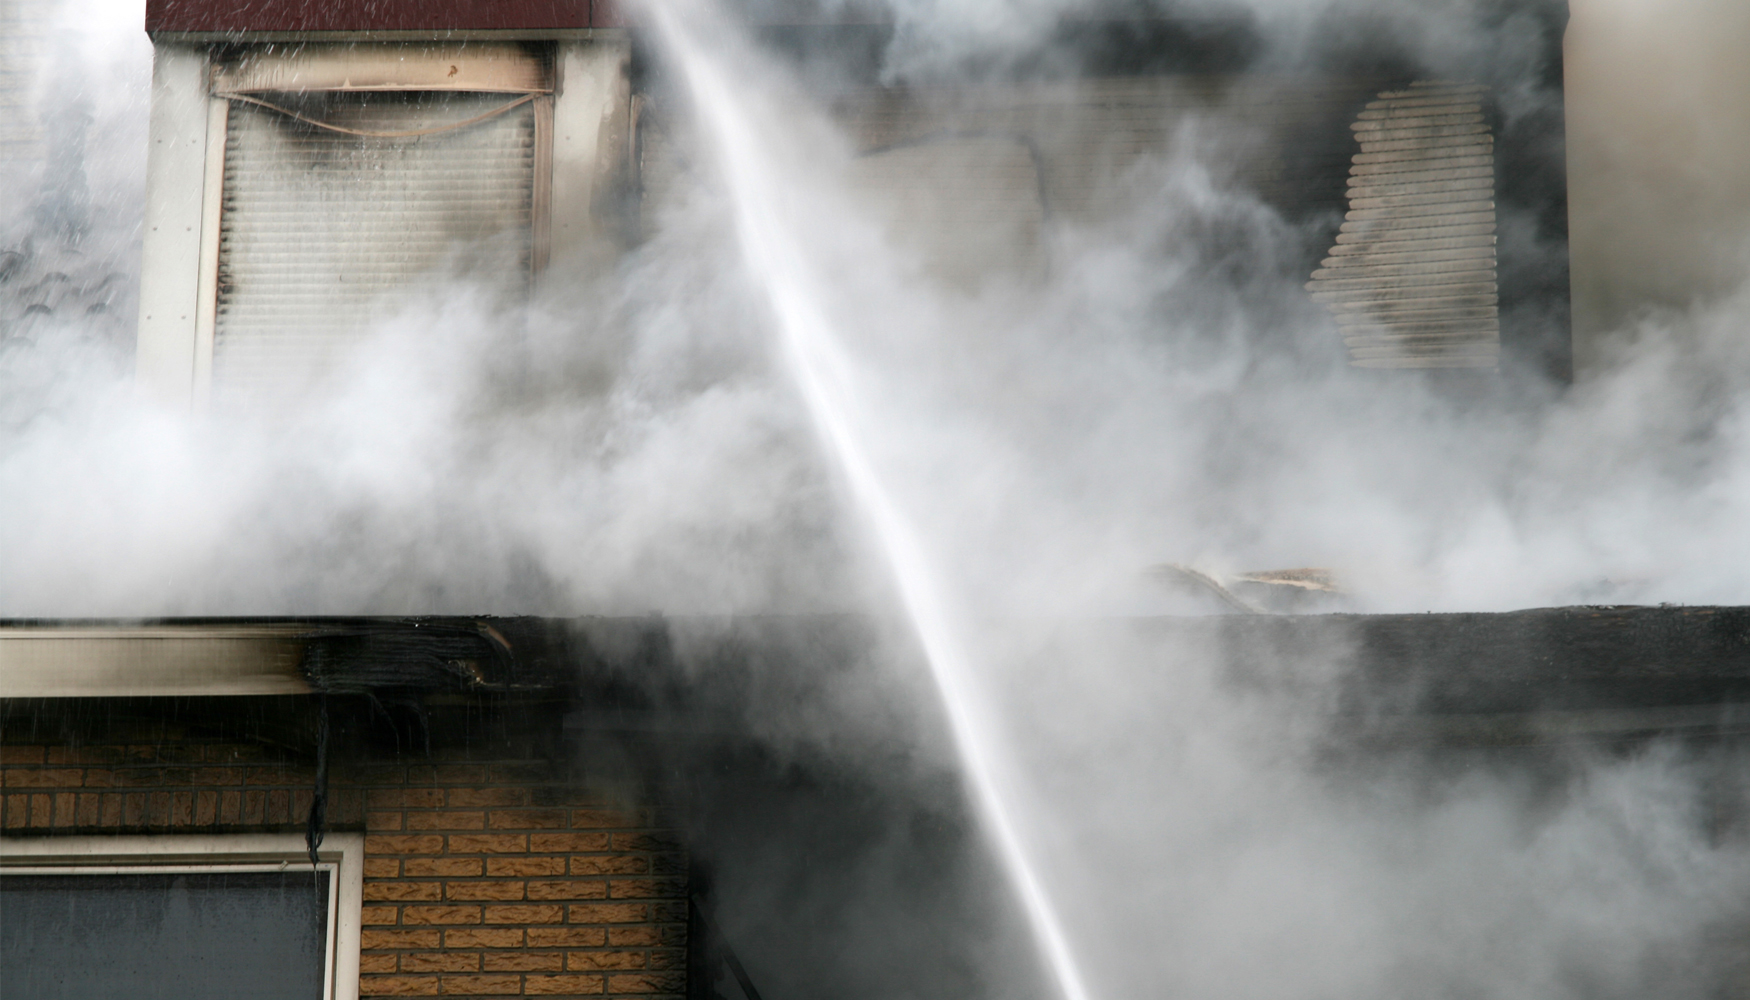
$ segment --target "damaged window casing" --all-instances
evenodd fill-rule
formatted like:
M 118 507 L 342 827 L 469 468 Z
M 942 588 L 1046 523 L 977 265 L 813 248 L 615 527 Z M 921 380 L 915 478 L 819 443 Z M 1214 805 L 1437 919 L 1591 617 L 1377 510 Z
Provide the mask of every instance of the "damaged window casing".
M 500 41 L 254 41 L 245 33 L 225 43 L 156 37 L 137 373 L 147 394 L 173 405 L 203 405 L 216 397 L 246 401 L 291 396 L 339 362 L 365 331 L 405 309 L 414 293 L 433 282 L 463 282 L 489 289 L 504 304 L 525 295 L 554 254 L 572 260 L 602 260 L 622 241 L 611 205 L 627 174 L 623 134 L 630 112 L 625 38 Z
M 211 72 L 201 288 L 196 335 L 195 398 L 259 400 L 299 391 L 309 379 L 344 359 L 350 346 L 427 283 L 473 282 L 503 294 L 525 287 L 545 260 L 552 133 L 552 82 L 548 54 L 513 44 L 256 46 L 215 54 Z

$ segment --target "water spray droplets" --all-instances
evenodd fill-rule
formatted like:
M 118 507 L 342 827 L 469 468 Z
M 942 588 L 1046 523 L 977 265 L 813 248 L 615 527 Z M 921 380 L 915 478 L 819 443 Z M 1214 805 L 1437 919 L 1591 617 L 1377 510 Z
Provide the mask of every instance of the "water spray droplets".
M 702 19 L 691 10 L 685 24 L 670 4 L 655 4 L 651 13 L 681 74 L 703 133 L 714 148 L 733 205 L 736 228 L 745 262 L 770 304 L 787 364 L 818 431 L 868 523 L 890 569 L 945 706 L 970 792 L 1028 918 L 1028 923 L 1063 1000 L 1091 1000 L 1066 934 L 1032 861 L 1001 787 L 992 732 L 972 676 L 973 668 L 921 540 L 886 485 L 845 401 L 855 396 L 855 366 L 835 337 L 834 325 L 815 289 L 815 270 L 787 218 L 793 213 L 766 160 L 755 125 L 735 97 L 742 83 L 724 71 L 719 59 L 721 44 L 706 47 L 697 36 Z

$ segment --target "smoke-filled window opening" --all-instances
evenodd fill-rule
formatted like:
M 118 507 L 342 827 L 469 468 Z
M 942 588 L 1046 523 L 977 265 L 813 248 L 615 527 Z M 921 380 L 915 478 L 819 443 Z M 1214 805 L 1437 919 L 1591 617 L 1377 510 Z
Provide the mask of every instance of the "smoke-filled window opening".
M 196 382 L 219 398 L 255 399 L 295 391 L 419 288 L 459 279 L 506 302 L 526 293 L 546 256 L 552 122 L 550 59 L 534 48 L 484 44 L 471 46 L 268 46 L 220 56 L 212 77 L 207 182 L 201 322 L 197 326 Z
M 174 997 L 184 1000 L 234 997 L 243 983 L 249 996 L 290 1000 L 344 1000 L 358 995 L 357 956 L 360 938 L 363 838 L 355 834 L 333 834 L 319 851 L 308 851 L 300 836 L 272 834 L 168 836 L 85 836 L 34 839 L 8 844 L 0 866 L 0 951 L 6 955 L 5 981 L 8 992 L 48 1000 L 99 996 Z
M 925 267 L 951 286 L 970 286 L 992 271 L 1037 280 L 1046 274 L 1044 231 L 1050 208 L 1044 184 L 1044 162 L 1036 145 L 1025 134 L 943 132 L 913 141 L 866 151 L 853 160 L 850 179 L 854 187 L 872 200 L 895 245 L 924 263 Z
M 1321 311 L 1298 289 L 1317 271 L 1355 270 L 1355 274 L 1321 275 L 1313 298 L 1326 300 L 1347 343 L 1262 332 L 1271 342 L 1292 340 L 1363 368 L 1504 370 L 1568 378 L 1566 207 L 1561 42 L 1566 5 L 1530 0 L 1478 16 L 1511 19 L 1518 46 L 1512 52 L 1462 54 L 1429 47 L 1371 21 L 1330 14 L 1332 30 L 1292 52 L 1274 48 L 1263 25 L 1231 11 L 1067 23 L 1003 66 L 972 65 L 907 76 L 903 30 L 892 26 L 767 28 L 760 36 L 837 119 L 851 145 L 850 196 L 866 205 L 902 256 L 919 260 L 923 271 L 962 285 L 1004 272 L 1049 278 L 1054 231 L 1129 219 L 1161 192 L 1146 183 L 1186 164 L 1205 169 L 1218 192 L 1263 203 L 1296 232 L 1251 252 L 1245 263 L 1315 328 Z M 1478 182 L 1484 185 L 1488 232 L 1462 232 L 1460 241 L 1483 237 L 1491 246 L 1371 247 L 1381 232 L 1418 204 Z M 1387 172 L 1373 152 L 1357 150 L 1358 134 L 1368 145 L 1452 139 L 1475 146 L 1491 177 L 1434 175 L 1398 182 L 1351 171 Z M 687 184 L 685 156 L 665 114 L 641 115 L 635 160 L 643 172 L 645 234 L 661 216 L 651 208 Z M 1385 95 L 1425 90 L 1397 101 L 1440 99 L 1431 84 L 1464 89 L 1467 136 L 1408 135 L 1415 123 L 1383 119 Z M 1493 255 L 1494 268 L 1455 292 L 1443 275 L 1467 254 Z M 661 87 L 651 71 L 634 83 L 647 93 Z M 1037 182 L 1020 181 L 1023 151 Z M 1419 253 L 1423 262 L 1375 257 Z M 998 155 L 1004 139 L 1014 155 Z
M 1264 73 L 1167 71 L 1152 67 L 1082 77 L 914 87 L 852 81 L 824 100 L 849 146 L 848 193 L 884 229 L 892 246 L 928 274 L 962 288 L 999 275 L 1034 281 L 1050 275 L 1050 232 L 1056 227 L 1099 227 L 1133 215 L 1145 192 L 1136 177 L 1176 157 L 1201 158 L 1220 184 L 1270 205 L 1293 223 L 1340 213 L 1343 171 L 1348 163 L 1345 126 L 1362 103 L 1388 81 L 1375 74 L 1308 79 Z M 655 232 L 664 202 L 693 184 L 686 148 L 658 84 L 642 95 L 637 134 L 645 235 Z

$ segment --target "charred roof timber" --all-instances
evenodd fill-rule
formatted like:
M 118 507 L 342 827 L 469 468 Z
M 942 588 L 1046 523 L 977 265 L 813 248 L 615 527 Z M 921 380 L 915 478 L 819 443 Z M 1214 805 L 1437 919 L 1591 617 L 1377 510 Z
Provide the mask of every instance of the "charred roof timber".
M 224 40 L 242 35 L 303 34 L 307 33 L 376 34 L 453 38 L 479 32 L 498 37 L 537 38 L 623 25 L 613 0 L 446 0 L 428 3 L 313 0 L 268 4 L 243 0 L 148 0 L 145 27 L 154 38 Z

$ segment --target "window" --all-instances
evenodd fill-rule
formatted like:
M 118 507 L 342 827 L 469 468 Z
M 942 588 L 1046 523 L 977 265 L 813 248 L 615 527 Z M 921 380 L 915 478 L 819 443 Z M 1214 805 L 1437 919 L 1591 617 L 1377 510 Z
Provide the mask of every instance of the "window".
M 552 112 L 547 61 L 514 45 L 305 47 L 253 50 L 217 62 L 211 86 L 207 224 L 217 238 L 208 241 L 197 359 L 197 385 L 205 383 L 215 397 L 261 398 L 296 390 L 419 286 L 465 280 L 500 294 L 520 295 L 544 260 Z
M 1339 210 L 1353 143 L 1347 125 L 1386 80 L 1372 75 L 1310 77 L 1152 72 L 1085 77 L 1072 83 L 1032 82 L 953 89 L 856 87 L 834 96 L 833 111 L 857 154 L 847 178 L 856 196 L 865 197 L 897 246 L 952 283 L 965 284 L 993 269 L 1031 276 L 1049 270 L 1049 246 L 1043 234 L 1054 222 L 1078 226 L 1134 217 L 1146 178 L 1136 168 L 1189 151 L 1213 166 L 1220 182 L 1254 193 L 1295 222 Z M 647 202 L 657 206 L 688 182 L 684 134 L 664 120 L 660 96 L 639 115 L 639 159 Z
M 293 1000 L 352 1000 L 357 996 L 362 854 L 362 836 L 330 833 L 312 866 L 302 836 L 274 835 L 44 838 L 0 841 L 0 955 L 7 994 L 42 1000 L 119 996 L 137 1000 L 227 1000 L 239 996 Z

